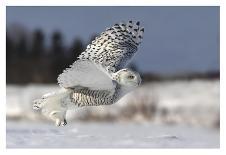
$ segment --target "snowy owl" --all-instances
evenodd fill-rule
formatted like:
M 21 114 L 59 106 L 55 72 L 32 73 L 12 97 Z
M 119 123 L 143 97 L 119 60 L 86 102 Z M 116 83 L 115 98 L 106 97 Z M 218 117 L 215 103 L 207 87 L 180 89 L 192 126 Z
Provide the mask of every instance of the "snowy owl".
M 58 83 L 61 88 L 59 91 L 46 94 L 40 99 L 34 100 L 33 109 L 37 110 L 41 110 L 42 114 L 55 122 L 56 126 L 63 126 L 67 124 L 66 115 L 67 110 L 72 109 L 77 107 L 88 106 L 110 105 L 115 103 L 125 95 L 140 85 L 141 81 L 140 75 L 134 71 L 124 68 L 136 52 L 138 47 L 142 40 L 144 31 L 144 27 L 140 27 L 140 22 L 128 21 L 130 22 L 124 23 L 116 24 L 110 28 L 108 28 L 92 41 L 92 43 L 88 45 L 86 50 L 79 55 L 78 60 L 74 62 L 71 66 L 63 71 L 63 73 L 58 76 Z

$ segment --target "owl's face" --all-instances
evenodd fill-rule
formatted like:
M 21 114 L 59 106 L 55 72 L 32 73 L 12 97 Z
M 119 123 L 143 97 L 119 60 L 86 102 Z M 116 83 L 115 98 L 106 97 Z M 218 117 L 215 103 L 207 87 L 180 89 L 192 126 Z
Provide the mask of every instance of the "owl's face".
M 140 85 L 141 84 L 141 80 L 140 75 L 136 72 L 132 71 L 128 69 L 123 69 L 117 72 L 117 77 L 118 77 L 117 79 L 118 83 L 124 86 L 131 87 L 136 87 Z

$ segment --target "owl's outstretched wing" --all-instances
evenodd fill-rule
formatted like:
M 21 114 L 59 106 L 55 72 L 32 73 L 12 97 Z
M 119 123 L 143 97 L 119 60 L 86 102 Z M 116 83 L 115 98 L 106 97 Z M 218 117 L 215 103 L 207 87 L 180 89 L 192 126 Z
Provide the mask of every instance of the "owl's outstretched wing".
M 105 70 L 100 64 L 97 64 L 89 60 L 76 60 L 70 67 L 63 71 L 63 73 L 58 76 L 58 83 L 61 87 L 68 88 L 80 89 L 87 88 L 91 90 L 103 90 L 114 91 L 115 87 L 115 85 L 111 78 L 110 73 Z
M 87 48 L 78 58 L 80 59 L 76 61 L 58 77 L 58 82 L 61 87 L 68 88 L 77 88 L 75 89 L 84 88 L 88 88 L 94 90 L 114 90 L 116 84 L 112 80 L 109 72 L 115 72 L 119 70 L 124 67 L 136 52 L 137 48 L 141 41 L 143 37 L 144 28 L 141 28 L 139 22 L 135 22 L 129 21 L 128 23 L 124 23 L 116 24 L 113 27 L 109 28 L 93 41 Z
M 143 37 L 144 28 L 141 28 L 139 22 L 135 22 L 129 21 L 128 23 L 124 23 L 116 24 L 112 27 L 111 28 L 107 28 L 105 32 L 102 32 L 100 36 L 95 39 L 92 43 L 88 45 L 86 50 L 83 52 L 81 54 L 78 58 L 81 60 L 89 60 L 97 62 L 100 64 L 113 72 L 115 72 L 123 68 L 129 61 L 136 52 L 137 48 L 141 41 Z

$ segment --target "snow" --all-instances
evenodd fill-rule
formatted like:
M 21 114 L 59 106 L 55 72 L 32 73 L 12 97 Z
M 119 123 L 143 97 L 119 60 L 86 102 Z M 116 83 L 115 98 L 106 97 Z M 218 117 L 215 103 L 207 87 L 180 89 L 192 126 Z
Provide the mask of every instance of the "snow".
M 19 123 L 10 121 L 11 122 L 7 122 L 7 148 L 219 148 L 219 131 L 215 129 L 197 128 L 186 126 L 169 126 L 146 123 L 84 123 L 79 122 L 75 123 L 70 122 L 69 126 L 61 127 L 56 127 L 51 124 L 40 123 L 32 122 L 23 122 Z
M 150 121 L 166 123 L 182 124 L 180 123 L 191 124 L 197 126 L 201 126 L 214 127 L 219 126 L 220 96 L 220 87 L 219 80 L 195 80 L 187 81 L 172 81 L 148 83 L 124 97 L 117 103 L 110 106 L 86 107 L 72 110 L 67 112 L 67 119 L 72 120 L 82 120 L 127 121 Z M 7 85 L 7 118 L 11 118 L 33 120 L 42 120 L 44 119 L 40 114 L 32 110 L 32 101 L 35 99 L 40 98 L 43 94 L 55 91 L 60 88 L 56 85 L 37 85 L 31 84 L 25 86 Z
M 47 120 L 38 112 L 32 110 L 32 100 L 39 98 L 44 94 L 55 91 L 60 88 L 56 85 L 38 85 L 32 84 L 23 86 L 11 85 L 7 85 L 6 109 L 7 123 L 6 133 L 7 141 L 7 148 L 219 148 L 220 138 L 219 130 L 220 120 L 220 84 L 219 80 L 195 80 L 187 81 L 172 81 L 148 83 L 122 98 L 118 103 L 110 106 L 86 107 L 68 111 L 67 116 L 68 124 L 64 127 L 55 127 L 53 122 Z

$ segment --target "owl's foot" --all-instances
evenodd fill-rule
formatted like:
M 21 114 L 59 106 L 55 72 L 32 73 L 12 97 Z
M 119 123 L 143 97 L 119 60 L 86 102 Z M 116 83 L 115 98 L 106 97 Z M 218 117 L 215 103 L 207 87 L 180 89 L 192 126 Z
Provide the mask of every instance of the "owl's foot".
M 56 119 L 55 124 L 57 126 L 63 126 L 67 125 L 67 122 L 65 118 L 63 121 L 59 119 Z
M 50 114 L 50 118 L 53 118 L 51 119 L 55 121 L 55 125 L 58 126 L 65 126 L 67 124 L 66 117 L 65 119 L 66 112 L 59 111 L 55 111 Z

